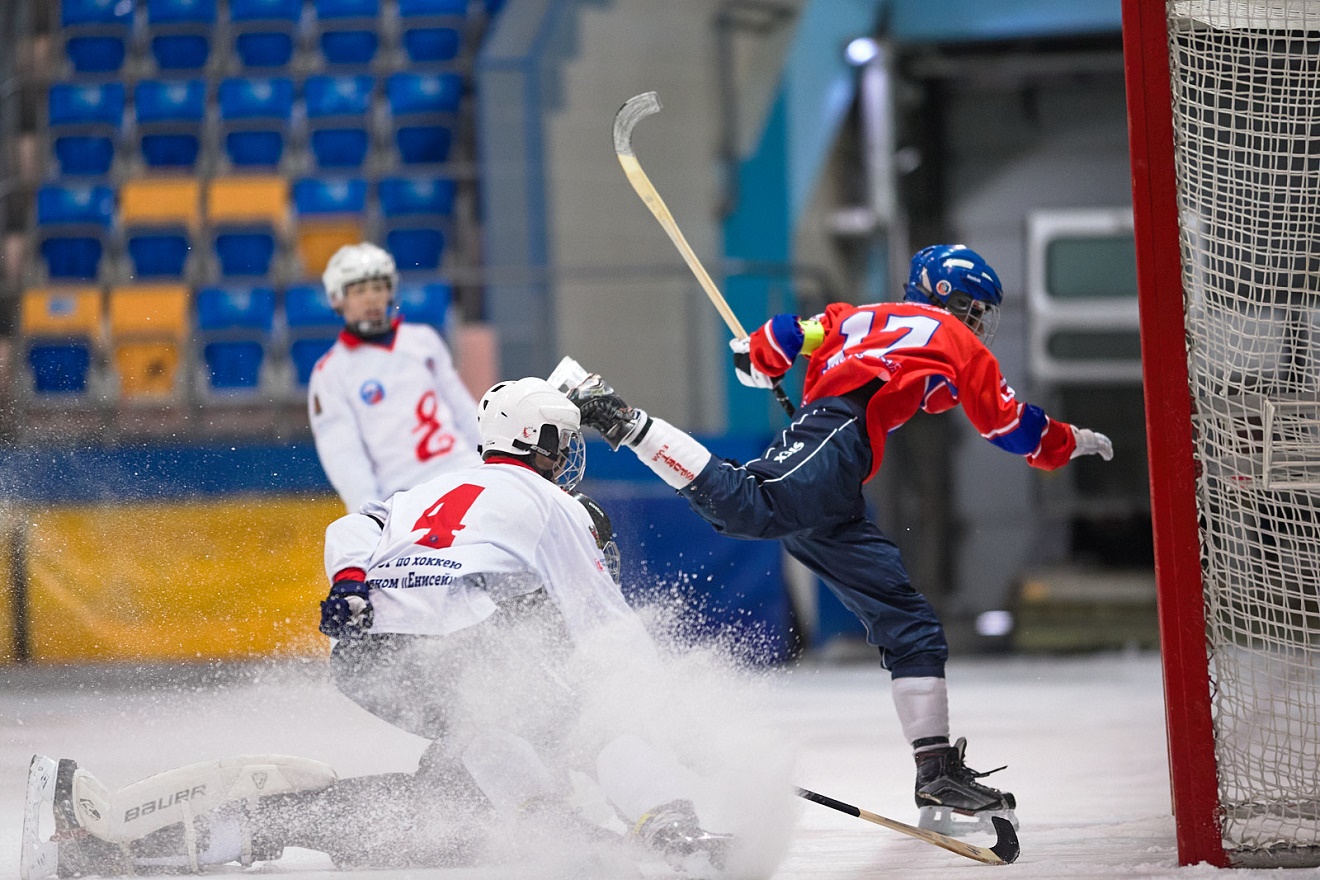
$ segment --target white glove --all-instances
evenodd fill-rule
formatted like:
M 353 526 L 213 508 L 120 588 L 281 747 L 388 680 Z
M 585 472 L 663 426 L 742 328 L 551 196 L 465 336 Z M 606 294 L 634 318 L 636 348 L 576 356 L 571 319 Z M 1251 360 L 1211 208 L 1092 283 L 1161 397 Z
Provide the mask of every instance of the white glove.
M 1076 444 L 1070 459 L 1074 459 L 1080 456 L 1096 454 L 1106 461 L 1110 461 L 1113 456 L 1112 444 L 1109 438 L 1104 434 L 1083 428 L 1074 427 L 1072 429 Z
M 752 365 L 750 357 L 750 338 L 736 338 L 729 341 L 729 346 L 733 353 L 733 359 L 736 377 L 741 384 L 748 387 L 767 389 L 773 388 L 773 378 L 760 371 Z

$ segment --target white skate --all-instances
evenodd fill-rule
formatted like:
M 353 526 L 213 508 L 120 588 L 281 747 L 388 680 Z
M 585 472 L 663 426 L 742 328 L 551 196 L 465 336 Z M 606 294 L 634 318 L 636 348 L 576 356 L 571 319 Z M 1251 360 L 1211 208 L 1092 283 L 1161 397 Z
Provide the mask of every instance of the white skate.
M 57 876 L 58 858 L 58 843 L 52 839 L 55 835 L 54 802 L 58 762 L 44 756 L 36 755 L 31 759 L 26 789 L 26 800 L 22 830 L 20 865 L 20 880 L 45 880 Z

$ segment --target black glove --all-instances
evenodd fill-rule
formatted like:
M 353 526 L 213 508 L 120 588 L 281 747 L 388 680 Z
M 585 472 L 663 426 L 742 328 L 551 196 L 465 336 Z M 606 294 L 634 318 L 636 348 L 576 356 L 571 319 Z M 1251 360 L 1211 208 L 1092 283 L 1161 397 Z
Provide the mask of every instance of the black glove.
M 330 637 L 340 639 L 361 635 L 372 626 L 374 614 L 369 597 L 368 584 L 358 580 L 339 580 L 333 584 L 327 599 L 321 602 L 321 614 L 320 631 Z
M 648 420 L 645 412 L 626 404 L 618 395 L 610 393 L 590 397 L 577 402 L 581 413 L 581 424 L 596 429 L 615 451 L 622 445 L 638 438 L 646 432 L 640 429 Z

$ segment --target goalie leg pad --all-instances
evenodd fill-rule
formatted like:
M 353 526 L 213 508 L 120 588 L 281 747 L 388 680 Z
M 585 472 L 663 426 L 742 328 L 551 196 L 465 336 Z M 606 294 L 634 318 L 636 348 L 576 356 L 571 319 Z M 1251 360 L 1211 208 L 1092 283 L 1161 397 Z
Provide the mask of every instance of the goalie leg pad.
M 102 839 L 123 843 L 139 839 L 166 826 L 200 816 L 234 801 L 254 801 L 262 797 L 296 791 L 319 790 L 331 784 L 336 778 L 334 771 L 322 762 L 296 757 L 268 755 L 264 756 L 239 756 L 195 764 L 154 775 L 108 795 L 104 787 L 84 770 L 77 770 L 74 779 L 74 803 L 79 824 Z

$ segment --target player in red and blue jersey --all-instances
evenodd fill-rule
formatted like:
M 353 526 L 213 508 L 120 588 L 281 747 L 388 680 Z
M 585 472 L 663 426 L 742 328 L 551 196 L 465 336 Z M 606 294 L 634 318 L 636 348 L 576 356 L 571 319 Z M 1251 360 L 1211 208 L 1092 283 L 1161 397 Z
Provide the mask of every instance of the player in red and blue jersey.
M 576 383 L 569 393 L 582 410 L 582 423 L 597 429 L 615 449 L 623 444 L 688 500 L 692 508 L 721 532 L 736 537 L 773 539 L 820 577 L 865 626 L 893 679 L 892 694 L 904 736 L 913 746 L 917 766 L 916 797 L 923 827 L 950 831 L 954 813 L 973 816 L 987 827 L 993 814 L 1013 819 L 1014 795 L 982 784 L 963 761 L 964 738 L 951 743 L 945 671 L 948 649 L 943 627 L 928 600 L 912 586 L 896 545 L 867 519 L 862 487 L 879 469 L 887 436 L 921 410 L 938 414 L 959 405 L 983 438 L 1039 468 L 1054 469 L 1081 455 L 1113 456 L 1106 436 L 1052 419 L 1036 406 L 1018 400 L 987 346 L 994 333 L 1003 294 L 998 276 L 980 255 L 963 245 L 934 245 L 913 256 L 904 301 L 856 306 L 837 302 L 813 318 L 777 315 L 746 339 L 731 342 L 738 379 L 747 386 L 770 388 L 802 355 L 808 358 L 801 411 L 760 458 L 745 465 L 719 458 L 685 432 L 626 403 L 596 375 Z

